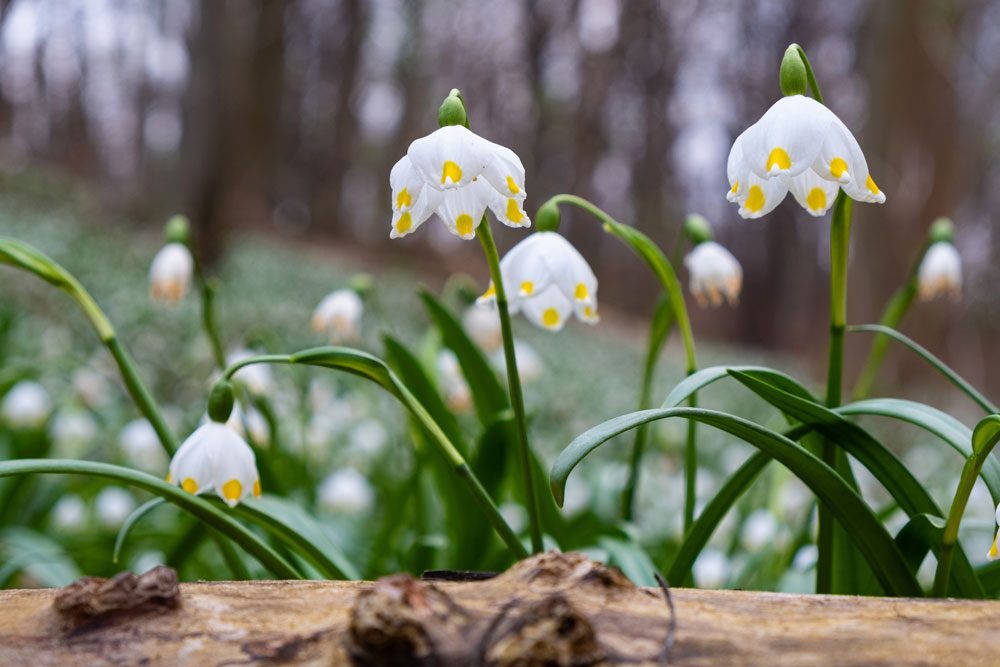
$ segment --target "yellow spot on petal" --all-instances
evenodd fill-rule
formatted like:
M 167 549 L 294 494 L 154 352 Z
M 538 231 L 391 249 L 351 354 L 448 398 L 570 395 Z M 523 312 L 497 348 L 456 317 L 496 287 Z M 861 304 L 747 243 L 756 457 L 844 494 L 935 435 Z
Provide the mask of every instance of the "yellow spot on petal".
M 508 201 L 506 211 L 506 217 L 512 222 L 519 225 L 523 220 L 525 216 L 521 210 L 516 199 L 510 198 Z
M 590 319 L 595 318 L 596 314 L 591 306 L 585 306 L 583 312 L 585 318 Z
M 252 493 L 254 497 L 260 497 L 262 493 L 261 484 L 259 478 L 253 483 Z
M 833 177 L 839 178 L 848 171 L 848 166 L 845 160 L 839 157 L 834 157 L 831 161 L 829 165 L 830 172 Z
M 173 479 L 172 474 L 168 472 L 167 476 L 166 477 L 166 482 L 169 483 L 173 483 Z
M 184 490 L 192 494 L 197 493 L 198 489 L 198 485 L 196 481 L 192 478 L 188 477 L 188 478 L 183 479 L 181 485 Z
M 462 237 L 469 236 L 473 233 L 474 225 L 472 217 L 467 214 L 460 214 L 456 220 L 456 229 Z
M 521 191 L 519 187 L 512 176 L 508 175 L 506 181 L 508 188 L 512 194 L 517 194 Z
M 398 193 L 396 200 L 396 207 L 399 209 L 412 206 L 412 198 L 406 187 L 404 188 Z
M 739 182 L 738 180 L 734 181 L 734 182 L 730 191 L 732 194 L 736 194 L 738 192 L 739 186 Z
M 223 485 L 222 490 L 223 496 L 226 500 L 233 501 L 237 501 L 240 499 L 242 492 L 242 485 L 240 481 L 236 479 L 231 479 Z
M 581 282 L 576 285 L 575 292 L 574 294 L 576 299 L 581 301 L 587 299 L 589 295 L 589 292 L 585 284 Z
M 994 540 L 988 553 L 989 560 L 993 560 L 997 559 L 998 555 L 998 551 L 997 540 L 998 536 L 995 536 Z
M 446 185 L 449 179 L 450 179 L 452 183 L 458 184 L 462 178 L 462 171 L 458 164 L 452 161 L 445 161 L 443 165 L 441 181 L 441 185 Z
M 750 186 L 747 198 L 744 205 L 746 209 L 752 212 L 757 212 L 763 209 L 766 202 L 764 193 L 762 189 L 759 185 Z
M 395 229 L 398 234 L 404 234 L 412 228 L 412 219 L 410 211 L 403 212 L 395 224 Z
M 532 281 L 525 281 L 521 283 L 520 288 L 521 294 L 525 296 L 530 296 L 534 291 L 534 285 Z
M 821 211 L 825 210 L 827 202 L 827 198 L 825 193 L 821 187 L 814 187 L 809 192 L 806 199 L 807 207 L 812 211 Z
M 787 152 L 783 148 L 777 147 L 770 152 L 766 163 L 765 170 L 769 173 L 774 166 L 783 171 L 791 168 L 791 161 Z
M 878 187 L 870 175 L 869 175 L 866 182 L 866 186 L 870 192 L 874 195 L 879 195 L 880 191 Z
M 545 326 L 551 328 L 556 327 L 559 323 L 560 318 L 558 312 L 555 308 L 551 307 L 543 311 L 542 316 L 542 321 Z
M 496 290 L 495 285 L 491 282 L 486 291 L 481 295 L 480 299 L 488 299 L 496 297 Z

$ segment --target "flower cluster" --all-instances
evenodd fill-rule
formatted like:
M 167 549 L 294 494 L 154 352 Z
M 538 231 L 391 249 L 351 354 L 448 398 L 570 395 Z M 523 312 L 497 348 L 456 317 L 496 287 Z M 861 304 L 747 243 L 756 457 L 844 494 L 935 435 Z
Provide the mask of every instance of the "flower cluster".
M 529 227 L 530 221 L 522 206 L 526 196 L 524 167 L 516 154 L 509 149 L 482 138 L 461 125 L 449 125 L 413 142 L 404 157 L 395 164 L 390 173 L 393 212 L 390 237 L 397 238 L 412 233 L 435 212 L 452 233 L 464 239 L 472 239 L 488 207 L 503 224 L 513 227 Z
M 834 113 L 814 99 L 800 95 L 791 95 L 778 100 L 758 121 L 737 137 L 730 152 L 727 164 L 727 175 L 731 187 L 727 195 L 728 200 L 739 204 L 739 214 L 745 218 L 758 218 L 772 211 L 790 191 L 801 206 L 813 216 L 824 215 L 834 201 L 840 187 L 854 200 L 872 203 L 884 203 L 885 196 L 871 176 L 863 153 L 853 134 Z

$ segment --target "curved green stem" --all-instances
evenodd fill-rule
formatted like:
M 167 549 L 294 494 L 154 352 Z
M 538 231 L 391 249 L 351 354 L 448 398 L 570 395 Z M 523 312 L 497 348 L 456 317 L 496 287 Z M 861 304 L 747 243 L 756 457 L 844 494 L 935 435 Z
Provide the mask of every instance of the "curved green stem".
M 803 48 L 796 43 L 796 48 L 805 67 L 807 79 L 815 99 L 822 104 L 825 104 L 823 97 L 809 60 Z
M 560 194 L 549 199 L 542 207 L 564 203 L 581 208 L 603 223 L 605 229 L 625 243 L 648 264 L 660 281 L 672 309 L 684 345 L 687 375 L 698 370 L 694 340 L 682 287 L 671 262 L 654 242 L 635 228 L 623 225 L 597 206 L 578 196 L 567 194 Z M 697 465 L 696 424 L 692 421 L 688 427 L 684 464 L 686 485 L 684 518 L 684 530 L 688 529 L 693 521 L 696 492 L 695 484 Z M 692 396 L 689 402 L 692 406 L 696 405 L 696 396 Z
M 495 300 L 500 319 L 510 399 L 517 426 L 520 450 L 521 473 L 529 519 L 530 532 L 533 552 L 538 553 L 544 549 L 540 521 L 540 509 L 531 470 L 531 452 L 527 430 L 523 395 L 517 365 L 515 348 L 506 294 L 500 270 L 499 256 L 488 221 L 484 216 L 476 231 L 486 259 L 495 293 Z
M 116 363 L 128 391 L 139 410 L 153 427 L 163 448 L 169 457 L 176 448 L 176 442 L 162 415 L 158 405 L 143 383 L 133 360 L 117 338 L 116 332 L 105 314 L 90 294 L 70 272 L 39 250 L 18 240 L 0 236 L 0 262 L 28 271 L 68 293 L 79 305 Z
M 249 357 L 227 367 L 223 374 L 223 379 L 229 379 L 240 369 L 249 365 L 263 363 L 317 366 L 346 372 L 363 377 L 376 383 L 399 400 L 428 433 L 431 441 L 436 445 L 452 467 L 452 471 L 468 487 L 494 529 L 516 558 L 525 558 L 528 553 L 499 511 L 489 494 L 472 471 L 465 459 L 436 422 L 403 382 L 379 359 L 367 353 L 347 348 L 329 346 L 313 349 L 290 355 L 280 355 L 274 354 Z
M 217 290 L 216 280 L 206 279 L 199 268 L 197 272 L 199 278 L 201 302 L 201 311 L 202 325 L 209 340 L 215 362 L 220 369 L 224 369 L 226 365 L 226 358 L 215 314 L 215 297 Z

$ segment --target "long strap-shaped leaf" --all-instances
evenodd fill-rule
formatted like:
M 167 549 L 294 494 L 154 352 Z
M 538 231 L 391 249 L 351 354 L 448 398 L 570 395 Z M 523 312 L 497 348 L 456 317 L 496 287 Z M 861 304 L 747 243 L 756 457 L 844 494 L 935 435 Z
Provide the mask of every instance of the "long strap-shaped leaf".
M 636 412 L 609 420 L 580 435 L 559 455 L 550 475 L 552 490 L 557 502 L 562 502 L 566 481 L 573 468 L 592 451 L 613 437 L 645 423 L 673 417 L 692 419 L 712 426 L 736 436 L 771 456 L 784 465 L 814 492 L 848 531 L 869 563 L 888 595 L 921 596 L 922 592 L 905 559 L 892 538 L 869 507 L 832 469 L 800 445 L 786 437 L 751 421 L 725 413 L 710 410 L 687 408 L 672 408 Z
M 146 473 L 106 463 L 58 459 L 23 459 L 0 462 L 0 477 L 45 473 L 50 474 L 79 474 L 107 478 L 148 491 L 180 507 L 226 536 L 241 547 L 278 577 L 289 579 L 301 579 L 301 575 L 289 563 L 258 536 L 227 513 L 207 500 L 191 494 Z

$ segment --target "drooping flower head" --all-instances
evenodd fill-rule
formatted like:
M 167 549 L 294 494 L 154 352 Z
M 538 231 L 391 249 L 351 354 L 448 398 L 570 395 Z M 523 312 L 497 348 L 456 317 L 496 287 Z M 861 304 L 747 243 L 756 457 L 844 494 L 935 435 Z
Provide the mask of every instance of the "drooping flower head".
M 947 294 L 952 300 L 957 301 L 961 298 L 962 282 L 962 265 L 961 258 L 955 246 L 950 241 L 939 241 L 932 244 L 928 249 L 919 267 L 917 276 L 919 297 L 925 301 L 930 300 L 940 295 Z
M 740 205 L 739 214 L 745 218 L 758 218 L 772 211 L 790 191 L 801 206 L 813 216 L 823 215 L 832 205 L 840 187 L 854 200 L 872 203 L 883 203 L 886 197 L 873 180 L 863 153 L 853 134 L 830 109 L 812 98 L 797 94 L 780 98 L 758 121 L 737 137 L 730 152 L 727 164 L 727 174 L 730 186 L 727 199 Z
M 330 293 L 318 304 L 312 316 L 311 324 L 314 331 L 325 331 L 329 336 L 331 342 L 335 344 L 358 341 L 360 334 L 360 326 L 364 308 L 361 297 L 352 289 L 339 289 Z
M 231 508 L 250 495 L 257 498 L 262 493 L 253 450 L 234 430 L 221 423 L 209 421 L 198 428 L 188 437 L 174 455 L 169 467 L 168 481 L 179 485 L 186 491 L 193 494 L 205 493 L 214 490 Z
M 714 241 L 705 241 L 696 245 L 683 261 L 689 272 L 689 288 L 700 307 L 719 307 L 725 299 L 731 306 L 738 303 L 743 277 L 742 269 L 738 261 L 726 248 Z
M 194 263 L 192 256 L 186 245 L 176 242 L 171 242 L 163 246 L 153 259 L 149 271 L 152 299 L 170 304 L 176 304 L 182 299 L 189 289 L 193 273 Z
M 437 215 L 452 233 L 464 239 L 472 239 L 487 208 L 504 224 L 513 227 L 530 227 L 530 219 L 522 207 L 526 196 L 524 167 L 516 154 L 511 150 L 480 137 L 462 125 L 446 125 L 427 136 L 416 140 L 410 146 L 406 155 L 395 164 L 390 173 L 393 213 L 390 238 L 398 238 L 411 233 L 433 214 Z
M 532 234 L 513 247 L 500 262 L 500 269 L 511 315 L 521 312 L 538 327 L 552 331 L 560 331 L 570 315 L 575 313 L 579 320 L 595 325 L 599 320 L 597 309 L 597 279 L 587 262 L 565 238 L 556 232 L 543 231 Z M 481 304 L 494 303 L 496 294 L 493 283 L 477 301 Z

